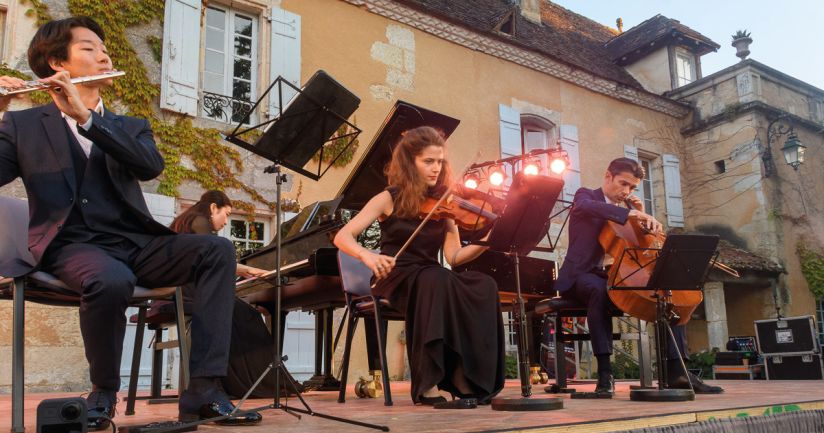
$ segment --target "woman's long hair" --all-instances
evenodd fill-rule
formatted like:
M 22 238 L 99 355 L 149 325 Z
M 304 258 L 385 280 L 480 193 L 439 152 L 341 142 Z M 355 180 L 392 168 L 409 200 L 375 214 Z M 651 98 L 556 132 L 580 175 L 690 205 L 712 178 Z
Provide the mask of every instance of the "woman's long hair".
M 423 126 L 405 131 L 393 151 L 392 158 L 385 171 L 390 187 L 398 188 L 398 194 L 394 202 L 393 214 L 403 218 L 409 218 L 417 216 L 421 205 L 425 198 L 428 188 L 425 180 L 419 175 L 415 162 L 415 157 L 421 154 L 425 148 L 433 145 L 445 148 L 445 139 L 443 133 L 433 127 Z M 444 151 L 444 161 L 435 188 L 451 184 L 451 170 Z
M 177 233 L 193 233 L 192 224 L 195 218 L 199 216 L 203 216 L 211 221 L 211 215 L 210 206 L 213 202 L 219 208 L 232 205 L 231 201 L 226 194 L 221 191 L 213 190 L 204 192 L 199 201 L 175 218 L 170 225 L 170 228 Z

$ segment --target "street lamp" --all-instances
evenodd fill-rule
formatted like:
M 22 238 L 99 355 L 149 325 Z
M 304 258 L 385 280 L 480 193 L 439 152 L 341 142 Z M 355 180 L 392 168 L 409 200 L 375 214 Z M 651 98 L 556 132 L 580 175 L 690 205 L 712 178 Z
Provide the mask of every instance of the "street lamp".
M 804 154 L 806 146 L 802 145 L 795 132 L 791 130 L 790 134 L 781 150 L 784 156 L 785 162 L 796 170 L 798 170 L 799 165 L 804 162 Z
M 769 177 L 774 173 L 776 168 L 773 160 L 771 146 L 776 142 L 779 136 L 788 135 L 786 142 L 781 149 L 786 163 L 798 171 L 798 166 L 804 162 L 804 151 L 806 147 L 802 145 L 793 128 L 783 123 L 777 123 L 788 118 L 790 114 L 782 113 L 770 122 L 767 129 L 768 137 L 767 144 L 762 156 L 765 168 L 764 176 Z

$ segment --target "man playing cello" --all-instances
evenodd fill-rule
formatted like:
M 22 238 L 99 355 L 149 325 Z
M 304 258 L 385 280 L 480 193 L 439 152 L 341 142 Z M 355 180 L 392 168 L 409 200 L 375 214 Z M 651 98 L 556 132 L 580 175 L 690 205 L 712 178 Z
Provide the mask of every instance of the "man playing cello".
M 634 219 L 651 233 L 660 233 L 663 225 L 645 211 L 643 201 L 632 194 L 645 176 L 644 169 L 634 160 L 627 158 L 617 158 L 610 163 L 604 176 L 602 187 L 594 190 L 582 187 L 576 192 L 570 217 L 569 236 L 569 248 L 555 286 L 562 297 L 573 299 L 588 306 L 587 321 L 591 337 L 593 352 L 597 360 L 598 380 L 595 392 L 597 396 L 610 397 L 614 392 L 614 382 L 610 361 L 612 350 L 612 319 L 609 313 L 611 302 L 607 293 L 607 285 L 605 253 L 599 242 L 599 235 L 607 220 L 623 225 L 629 219 Z M 668 383 L 671 388 L 693 389 L 695 393 L 722 393 L 722 388 L 705 384 L 697 377 L 685 371 L 682 365 L 682 358 L 686 353 L 686 340 L 685 327 L 681 325 L 673 328 L 676 343 L 668 345 Z

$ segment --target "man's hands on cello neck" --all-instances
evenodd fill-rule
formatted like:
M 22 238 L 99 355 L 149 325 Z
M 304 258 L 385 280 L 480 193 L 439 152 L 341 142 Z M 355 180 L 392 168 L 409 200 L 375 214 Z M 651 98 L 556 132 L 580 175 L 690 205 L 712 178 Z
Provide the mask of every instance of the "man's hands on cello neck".
M 641 212 L 645 212 L 644 202 L 641 198 L 631 193 L 625 200 L 629 206 L 629 208 L 637 210 Z

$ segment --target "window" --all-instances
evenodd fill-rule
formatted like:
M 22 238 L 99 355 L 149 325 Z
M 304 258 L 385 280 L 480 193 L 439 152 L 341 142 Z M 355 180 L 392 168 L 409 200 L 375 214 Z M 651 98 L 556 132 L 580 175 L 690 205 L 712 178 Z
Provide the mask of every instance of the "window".
M 516 329 L 517 325 L 514 318 L 515 313 L 508 311 L 502 312 L 503 316 L 505 339 L 505 352 L 508 353 L 517 354 L 518 348 L 518 339 Z
M 642 181 L 638 192 L 644 203 L 644 208 L 647 214 L 654 216 L 654 200 L 653 183 L 651 165 L 651 160 L 642 158 L 640 158 L 640 162 L 645 172 L 645 176 Z
M 692 56 L 682 53 L 676 53 L 676 60 L 677 87 L 680 87 L 695 81 L 695 67 Z
M 525 115 L 521 117 L 522 138 L 524 145 L 524 153 L 530 153 L 532 150 L 554 148 L 556 145 L 554 138 L 555 125 L 545 119 L 531 115 Z M 545 175 L 549 175 L 548 164 L 548 156 L 545 154 L 540 156 L 541 167 L 540 168 L 540 174 Z
M 264 221 L 258 221 L 250 222 L 246 219 L 234 217 L 230 217 L 229 224 L 222 230 L 221 235 L 230 239 L 233 243 L 239 256 L 245 252 L 259 248 L 264 246 L 269 237 L 269 224 Z
M 6 5 L 0 5 L 0 61 L 5 61 L 5 35 L 6 31 L 7 9 Z
M 203 105 L 203 115 L 209 118 L 226 122 L 240 122 L 255 98 L 257 62 L 257 22 L 254 18 L 235 11 L 210 6 L 206 8 L 203 81 L 202 88 L 204 92 Z

